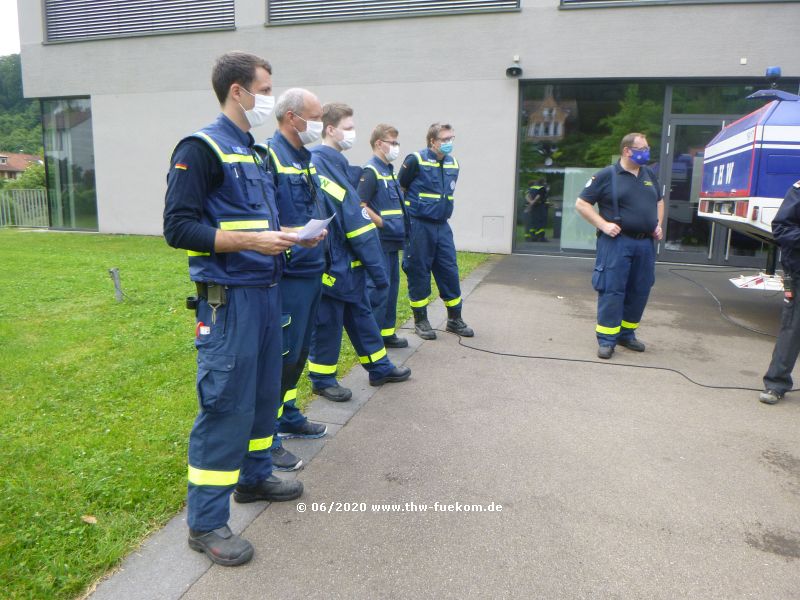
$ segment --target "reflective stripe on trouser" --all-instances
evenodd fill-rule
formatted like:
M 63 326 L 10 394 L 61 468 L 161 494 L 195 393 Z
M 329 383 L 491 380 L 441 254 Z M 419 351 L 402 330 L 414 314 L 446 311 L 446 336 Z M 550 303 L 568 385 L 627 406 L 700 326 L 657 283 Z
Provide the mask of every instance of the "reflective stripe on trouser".
M 596 333 L 599 345 L 615 345 L 618 339 L 633 339 L 647 302 L 655 277 L 654 269 L 655 261 L 654 244 L 652 238 L 638 240 L 622 235 L 612 238 L 606 235 L 602 235 L 598 238 L 596 260 L 591 284 L 598 293 L 598 301 Z
M 395 333 L 396 323 L 397 303 L 399 287 L 399 264 L 398 251 L 384 251 L 383 252 L 385 266 L 389 282 L 389 287 L 381 289 L 376 288 L 371 278 L 367 275 L 367 285 L 370 303 L 375 320 L 381 332 L 382 337 L 388 337 Z
M 364 367 L 369 373 L 370 379 L 378 379 L 388 374 L 394 367 L 386 354 L 384 344 L 377 325 L 372 315 L 365 288 L 359 302 L 345 302 L 323 294 L 319 307 L 312 336 L 309 358 L 309 376 L 315 388 L 323 388 L 336 385 L 336 367 L 340 352 L 343 327 L 346 331 Z
M 431 273 L 435 279 L 441 297 L 446 304 L 455 309 L 461 309 L 461 294 L 455 247 L 451 228 L 448 223 L 439 223 L 417 219 L 411 219 L 410 233 L 403 257 L 403 269 L 407 276 L 410 303 L 412 307 L 426 306 L 431 290 Z
M 282 311 L 284 315 L 291 315 L 291 322 L 284 335 L 284 348 L 289 351 L 283 358 L 281 389 L 282 404 L 279 410 L 279 417 L 276 423 L 276 434 L 281 430 L 281 425 L 290 426 L 303 424 L 307 419 L 296 406 L 296 389 L 308 356 L 314 321 L 320 300 L 322 283 L 320 277 L 311 277 L 307 278 L 284 276 L 279 283 L 281 294 Z M 280 438 L 274 435 L 272 447 L 277 448 L 282 445 Z
M 765 388 L 773 390 L 781 394 L 788 392 L 793 386 L 792 372 L 795 366 L 800 350 L 800 311 L 797 307 L 796 293 L 800 287 L 800 276 L 794 275 L 792 279 L 792 285 L 793 295 L 791 299 L 784 296 L 784 300 L 781 319 L 781 325 L 767 372 L 763 379 Z
M 229 497 L 235 484 L 255 485 L 272 474 L 272 464 L 270 451 L 276 413 L 280 400 L 280 370 L 282 346 L 280 293 L 277 287 L 232 287 L 227 290 L 227 303 L 216 310 L 216 320 L 209 333 L 195 340 L 198 351 L 197 391 L 200 409 L 189 438 L 188 524 L 191 529 L 209 531 L 225 525 L 229 518 Z M 212 324 L 211 311 L 205 301 L 199 301 L 197 320 Z

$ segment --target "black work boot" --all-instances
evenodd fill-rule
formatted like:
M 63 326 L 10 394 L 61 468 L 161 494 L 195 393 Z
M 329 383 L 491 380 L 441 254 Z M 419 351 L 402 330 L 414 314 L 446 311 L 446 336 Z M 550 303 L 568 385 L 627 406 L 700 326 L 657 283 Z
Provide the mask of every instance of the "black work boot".
M 253 547 L 248 541 L 237 535 L 233 534 L 229 527 L 226 525 L 215 530 L 206 532 L 190 530 L 188 541 L 189 547 L 198 552 L 203 552 L 215 563 L 225 566 L 235 566 L 243 564 L 251 560 L 254 551 Z
M 421 308 L 414 308 L 413 310 L 415 325 L 415 333 L 421 338 L 425 340 L 432 340 L 436 339 L 436 334 L 429 322 L 427 316 L 427 310 L 426 306 Z
M 448 317 L 446 326 L 446 330 L 463 337 L 474 337 L 474 331 L 465 323 L 461 317 L 461 312 L 460 308 L 455 309 L 451 308 L 448 308 Z
M 408 340 L 405 338 L 400 338 L 395 334 L 391 334 L 393 335 L 383 337 L 384 346 L 387 348 L 404 348 L 408 347 Z
M 236 485 L 233 495 L 234 499 L 237 503 L 247 503 L 259 501 L 277 502 L 293 500 L 301 496 L 303 492 L 303 486 L 302 482 L 295 480 L 282 480 L 273 475 L 254 486 Z

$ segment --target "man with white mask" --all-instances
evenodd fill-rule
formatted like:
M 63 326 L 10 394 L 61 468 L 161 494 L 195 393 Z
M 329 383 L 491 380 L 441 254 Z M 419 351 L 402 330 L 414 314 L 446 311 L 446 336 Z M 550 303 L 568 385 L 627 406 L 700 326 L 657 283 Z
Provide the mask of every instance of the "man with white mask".
M 195 343 L 197 350 L 197 391 L 200 409 L 189 438 L 187 521 L 190 529 L 188 543 L 192 549 L 206 554 L 213 562 L 227 566 L 243 564 L 254 556 L 251 543 L 232 532 L 228 525 L 231 492 L 237 502 L 286 501 L 299 497 L 303 491 L 302 482 L 281 480 L 273 476 L 270 450 L 279 402 L 282 343 L 280 294 L 278 286 L 283 269 L 285 251 L 300 243 L 296 233 L 284 231 L 278 217 L 274 185 L 254 151 L 250 128 L 264 123 L 273 108 L 271 66 L 266 60 L 244 52 L 231 52 L 220 57 L 212 70 L 212 84 L 223 111 L 213 123 L 180 141 L 171 157 L 164 214 L 164 236 L 171 246 L 187 250 L 190 276 L 197 286 Z M 312 247 L 319 241 L 301 242 Z
M 324 436 L 327 431 L 326 425 L 310 422 L 296 406 L 297 386 L 308 356 L 312 329 L 321 294 L 321 278 L 329 261 L 329 251 L 326 243 L 310 248 L 294 248 L 286 252 L 286 264 L 280 284 L 284 335 L 284 349 L 281 385 L 282 404 L 278 409 L 278 419 L 271 449 L 274 469 L 288 471 L 299 469 L 303 461 L 283 447 L 281 438 L 297 438 L 312 439 Z M 305 146 L 319 140 L 322 129 L 322 105 L 314 94 L 305 89 L 293 88 L 284 92 L 277 101 L 275 115 L 279 126 L 273 137 L 257 147 L 265 156 L 267 169 L 276 186 L 278 212 L 283 227 L 300 228 L 311 219 L 322 219 L 328 216 L 320 199 L 321 189 L 316 170 L 311 161 L 311 154 Z
M 392 162 L 399 157 L 400 146 L 397 140 L 399 134 L 396 128 L 387 124 L 380 124 L 375 127 L 370 138 L 373 154 L 365 166 L 358 187 L 359 196 L 371 219 L 378 229 L 383 253 L 384 263 L 389 281 L 389 287 L 383 289 L 377 288 L 370 277 L 367 282 L 373 314 L 380 329 L 384 344 L 388 348 L 402 348 L 408 346 L 408 340 L 396 336 L 396 316 L 399 287 L 399 252 L 402 248 L 405 236 L 404 215 L 402 204 L 402 192 L 395 176 Z
M 312 149 L 313 162 L 318 172 L 326 213 L 336 216 L 329 226 L 330 263 L 322 278 L 322 297 L 314 326 L 309 357 L 309 375 L 315 392 L 333 401 L 348 401 L 353 393 L 339 385 L 336 377 L 343 327 L 347 332 L 362 365 L 369 373 L 369 385 L 378 386 L 391 382 L 405 381 L 410 375 L 410 368 L 395 367 L 389 359 L 371 309 L 366 286 L 367 272 L 377 288 L 388 288 L 388 282 L 378 235 L 366 209 L 361 207 L 356 188 L 363 169 L 350 165 L 342 152 L 352 147 L 356 138 L 352 107 L 339 103 L 330 103 L 323 106 L 323 144 Z

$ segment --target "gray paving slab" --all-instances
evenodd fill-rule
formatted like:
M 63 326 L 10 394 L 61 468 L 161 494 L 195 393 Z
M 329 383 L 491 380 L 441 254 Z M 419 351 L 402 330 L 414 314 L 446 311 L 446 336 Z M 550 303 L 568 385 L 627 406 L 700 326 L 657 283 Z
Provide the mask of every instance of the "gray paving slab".
M 269 505 L 244 530 L 257 549 L 253 562 L 240 568 L 208 568 L 184 593 L 185 600 L 264 597 L 299 598 L 696 598 L 701 599 L 800 598 L 800 392 L 773 407 L 758 403 L 756 391 L 701 388 L 674 372 L 641 367 L 670 367 L 703 384 L 759 389 L 774 339 L 731 324 L 703 289 L 679 277 L 678 266 L 658 265 L 656 284 L 638 336 L 649 346 L 643 355 L 620 349 L 610 362 L 595 358 L 595 295 L 590 286 L 592 261 L 573 258 L 510 256 L 497 263 L 465 300 L 464 316 L 477 335 L 464 341 L 443 332 L 436 341 L 422 343 L 406 360 L 414 374 L 407 383 L 383 387 L 325 443 L 301 474 L 307 491 L 301 501 Z M 753 330 L 776 332 L 782 298 L 772 293 L 737 291 L 726 280 L 735 273 L 694 269 L 686 275 L 708 287 L 722 302 L 729 318 Z M 192 554 L 182 545 L 171 558 L 184 560 Z M 152 589 L 176 589 L 164 579 Z

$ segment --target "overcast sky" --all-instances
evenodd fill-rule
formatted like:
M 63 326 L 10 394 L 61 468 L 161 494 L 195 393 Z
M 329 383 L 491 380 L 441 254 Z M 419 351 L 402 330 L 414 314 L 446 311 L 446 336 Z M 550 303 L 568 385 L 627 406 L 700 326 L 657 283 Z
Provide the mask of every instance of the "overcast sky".
M 19 53 L 20 48 L 19 43 L 18 23 L 17 14 L 17 0 L 0 0 L 0 56 L 4 56 L 10 54 Z

